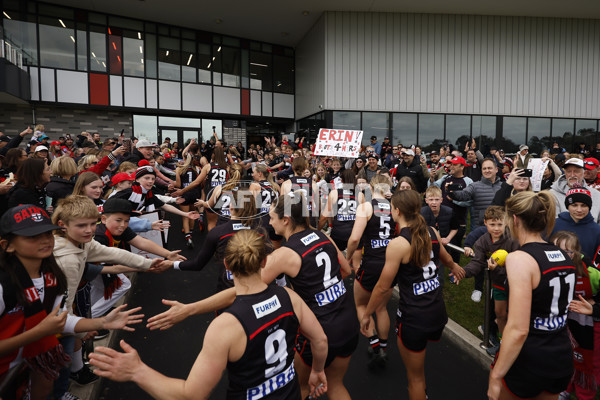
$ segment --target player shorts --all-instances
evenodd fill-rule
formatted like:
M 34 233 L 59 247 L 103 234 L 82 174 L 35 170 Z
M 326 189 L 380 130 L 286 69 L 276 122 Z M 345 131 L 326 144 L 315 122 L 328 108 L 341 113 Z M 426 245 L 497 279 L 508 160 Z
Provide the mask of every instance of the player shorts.
M 428 341 L 440 341 L 444 327 L 434 332 L 425 332 L 409 326 L 402 326 L 402 323 L 398 320 L 396 320 L 396 327 L 395 331 L 403 346 L 412 352 L 421 352 L 425 350 Z
M 514 396 L 525 399 L 536 397 L 543 392 L 547 392 L 553 394 L 558 394 L 566 389 L 572 377 L 572 374 L 559 378 L 555 378 L 543 377 L 536 374 L 530 369 L 512 366 L 509 370 L 503 380 L 504 387 Z
M 508 299 L 508 297 L 506 291 L 498 288 L 494 287 L 492 289 L 492 296 L 493 300 L 500 301 L 507 301 Z
M 339 346 L 328 346 L 328 353 L 325 364 L 325 369 L 333 362 L 336 357 L 346 358 L 351 356 L 357 347 L 359 339 L 359 334 L 357 333 L 351 337 L 343 344 Z M 298 332 L 296 339 L 295 350 L 307 366 L 312 366 L 313 357 L 309 340 Z
M 344 251 L 347 247 L 348 241 L 347 237 L 346 239 L 337 238 L 332 236 L 331 238 L 340 251 Z
M 380 266 L 365 265 L 364 259 L 356 274 L 356 279 L 364 290 L 372 292 L 381 274 L 383 268 L 383 264 Z

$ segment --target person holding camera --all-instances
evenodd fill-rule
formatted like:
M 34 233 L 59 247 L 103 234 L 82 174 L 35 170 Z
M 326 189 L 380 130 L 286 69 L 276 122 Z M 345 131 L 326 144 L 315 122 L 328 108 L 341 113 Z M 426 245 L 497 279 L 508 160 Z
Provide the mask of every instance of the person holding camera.
M 507 199 L 513 195 L 528 190 L 532 190 L 532 187 L 530 179 L 532 170 L 527 169 L 513 169 L 511 173 L 507 177 L 506 181 L 502 182 L 500 189 L 496 193 L 492 201 L 492 205 L 499 206 L 504 206 Z

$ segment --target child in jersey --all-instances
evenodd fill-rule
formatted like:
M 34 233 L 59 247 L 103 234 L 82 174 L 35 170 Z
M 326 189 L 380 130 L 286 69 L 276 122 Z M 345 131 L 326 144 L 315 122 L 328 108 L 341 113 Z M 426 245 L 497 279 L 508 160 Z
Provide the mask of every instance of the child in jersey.
M 130 315 L 140 308 L 121 314 L 122 307 L 102 319 L 89 320 L 69 315 L 60 305 L 68 286 L 67 278 L 57 264 L 52 253 L 54 248 L 54 238 L 52 231 L 60 228 L 52 223 L 46 211 L 31 204 L 15 207 L 7 211 L 0 220 L 0 292 L 0 380 L 10 367 L 24 360 L 29 370 L 29 397 L 23 393 L 6 393 L 17 398 L 45 399 L 50 394 L 53 383 L 59 376 L 59 370 L 68 365 L 71 359 L 56 337 L 60 332 L 72 333 L 100 329 L 121 329 L 129 323 L 140 322 L 139 317 Z
M 569 399 L 571 392 L 575 392 L 577 400 L 595 400 L 600 379 L 600 323 L 596 321 L 590 316 L 570 310 L 568 316 L 568 322 L 569 330 L 574 339 L 574 365 L 575 371 L 572 379 L 566 391 L 561 393 L 561 398 Z M 557 231 L 549 240 L 563 250 L 571 257 L 577 270 L 577 277 L 575 289 L 575 294 L 588 300 L 597 299 L 600 292 L 600 271 L 592 266 L 590 260 L 583 256 L 579 238 L 575 233 L 568 231 Z
M 486 209 L 484 216 L 484 223 L 488 231 L 476 241 L 474 245 L 474 250 L 475 254 L 471 260 L 464 268 L 467 278 L 475 277 L 489 266 L 492 289 L 492 298 L 495 304 L 494 309 L 500 337 L 501 337 L 505 327 L 508 313 L 507 310 L 508 300 L 508 296 L 506 288 L 506 272 L 504 267 L 497 264 L 491 257 L 493 253 L 497 250 L 503 249 L 509 253 L 518 249 L 519 247 L 518 241 L 512 238 L 505 228 L 505 212 L 503 207 L 497 206 L 491 206 Z M 495 354 L 497 348 L 492 352 Z
M 300 399 L 300 390 L 294 366 L 294 342 L 298 331 L 309 338 L 314 356 L 309 377 L 310 393 L 315 399 L 327 391 L 327 379 L 324 372 L 324 366 L 327 353 L 327 338 L 315 316 L 299 296 L 290 290 L 264 283 L 261 278 L 261 270 L 265 265 L 268 252 L 266 238 L 255 232 L 246 230 L 235 235 L 227 246 L 225 254 L 225 264 L 234 276 L 236 300 L 208 326 L 204 339 L 204 345 L 186 381 L 166 377 L 142 363 L 136 351 L 122 340 L 120 344 L 125 353 L 99 346 L 90 356 L 91 364 L 97 367 L 95 374 L 119 381 L 133 381 L 155 398 L 175 397 L 184 398 L 192 394 L 198 398 L 208 398 L 213 388 L 219 381 L 223 372 L 227 367 L 229 383 L 226 399 Z

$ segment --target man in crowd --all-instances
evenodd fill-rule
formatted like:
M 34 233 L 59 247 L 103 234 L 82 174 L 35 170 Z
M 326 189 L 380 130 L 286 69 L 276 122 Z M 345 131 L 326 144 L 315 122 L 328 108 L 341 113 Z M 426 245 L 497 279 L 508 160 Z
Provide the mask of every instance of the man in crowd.
M 411 178 L 416 187 L 417 191 L 421 193 L 424 192 L 427 186 L 427 179 L 424 175 L 423 169 L 420 164 L 418 159 L 415 156 L 413 149 L 409 149 L 404 152 L 404 160 L 400 163 L 396 169 L 396 179 L 399 180 L 403 177 L 406 176 Z
M 375 136 L 371 136 L 370 140 L 371 142 L 370 146 L 372 146 L 374 150 L 378 157 L 381 157 L 382 152 L 382 148 L 381 144 L 377 142 L 377 137 Z
M 366 167 L 365 170 L 367 177 L 367 182 L 370 182 L 371 180 L 377 173 L 380 168 L 378 165 L 378 158 L 377 154 L 374 153 L 376 152 L 369 152 L 367 158 L 368 162 Z
M 589 187 L 584 178 L 584 161 L 578 158 L 569 158 L 564 165 L 564 174 L 560 176 L 558 180 L 553 184 L 550 191 L 555 196 L 556 210 L 557 215 L 561 212 L 568 211 L 565 205 L 565 198 L 568 191 L 573 188 L 589 188 Z M 596 190 L 591 190 L 592 202 L 592 207 L 590 211 L 592 216 L 596 222 L 600 222 L 600 191 Z
M 595 158 L 589 158 L 583 159 L 584 163 L 584 178 L 587 185 L 591 188 L 595 189 L 600 190 L 600 178 L 599 174 L 600 170 L 600 162 Z
M 138 165 L 139 161 L 144 160 L 144 159 L 149 161 L 153 159 L 154 149 L 154 145 L 147 140 L 142 139 L 137 142 L 133 150 L 130 155 L 126 157 L 123 161 L 128 161 Z

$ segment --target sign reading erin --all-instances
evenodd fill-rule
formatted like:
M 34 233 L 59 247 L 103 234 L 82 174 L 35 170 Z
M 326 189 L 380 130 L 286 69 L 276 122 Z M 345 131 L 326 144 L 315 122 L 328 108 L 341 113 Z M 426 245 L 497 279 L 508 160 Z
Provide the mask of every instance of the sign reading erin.
M 363 131 L 362 131 L 327 129 L 320 129 L 315 146 L 315 155 L 321 155 L 339 157 L 357 158 L 359 156 L 360 146 L 362 141 Z

